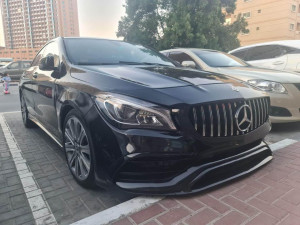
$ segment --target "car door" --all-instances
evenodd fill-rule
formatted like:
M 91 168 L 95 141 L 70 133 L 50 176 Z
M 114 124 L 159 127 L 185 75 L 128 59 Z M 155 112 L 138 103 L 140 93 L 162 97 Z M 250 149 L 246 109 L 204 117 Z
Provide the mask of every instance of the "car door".
M 55 91 L 56 87 L 55 82 L 56 79 L 52 77 L 53 71 L 43 70 L 38 66 L 35 70 L 33 75 L 35 80 L 36 85 L 36 89 L 34 98 L 35 106 L 36 117 L 45 128 L 53 134 L 56 135 L 58 131 L 58 119 L 56 111 L 55 98 Z M 42 59 L 48 56 L 54 56 L 55 60 L 55 65 L 58 69 L 60 63 L 58 46 L 56 42 L 51 42 L 45 46 L 42 55 Z
M 283 50 L 277 45 L 267 45 L 263 46 L 257 46 L 249 49 L 246 56 L 246 61 L 250 64 L 254 66 L 279 70 L 284 70 L 285 67 L 287 62 L 287 56 Z
M 36 81 L 33 75 L 37 68 L 38 68 L 39 62 L 42 57 L 43 50 L 41 50 L 36 56 L 29 68 L 24 71 L 22 77 L 22 95 L 24 96 L 27 107 L 28 110 L 31 115 L 35 116 L 35 106 L 34 99 L 36 92 L 37 88 Z

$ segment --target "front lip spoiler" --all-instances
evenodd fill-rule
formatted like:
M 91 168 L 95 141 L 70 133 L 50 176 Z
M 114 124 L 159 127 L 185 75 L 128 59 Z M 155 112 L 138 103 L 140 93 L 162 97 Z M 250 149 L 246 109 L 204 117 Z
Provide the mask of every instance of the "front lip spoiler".
M 197 167 L 193 167 L 189 169 L 185 172 L 179 175 L 168 182 L 160 183 L 136 183 L 116 182 L 116 185 L 120 188 L 126 191 L 143 194 L 160 195 L 185 195 L 200 192 L 227 182 L 250 173 L 261 167 L 269 162 L 273 159 L 272 152 L 267 144 L 263 143 L 258 146 L 240 154 L 224 159 L 217 161 L 208 163 Z M 255 165 L 248 168 L 227 178 L 216 181 L 208 184 L 200 188 L 192 189 L 193 186 L 202 179 L 206 179 L 205 176 L 210 173 L 226 167 L 226 166 L 243 165 L 243 161 L 248 160 L 248 161 L 256 159 L 254 158 L 260 154 L 266 154 L 265 157 L 257 161 Z

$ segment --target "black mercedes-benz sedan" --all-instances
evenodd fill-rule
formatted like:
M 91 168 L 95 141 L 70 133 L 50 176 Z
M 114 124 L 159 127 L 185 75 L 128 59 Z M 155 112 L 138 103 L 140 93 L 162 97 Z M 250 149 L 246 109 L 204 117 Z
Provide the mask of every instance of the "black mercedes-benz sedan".
M 20 86 L 20 95 L 22 114 L 24 125 L 29 128 L 36 124 L 55 140 L 65 152 L 67 163 L 72 174 L 78 183 L 87 187 L 95 185 L 108 188 L 112 183 L 129 192 L 159 194 L 181 194 L 197 192 L 220 184 L 251 172 L 272 160 L 272 152 L 263 140 L 270 130 L 269 113 L 270 100 L 263 93 L 224 75 L 205 72 L 180 67 L 165 56 L 149 48 L 120 41 L 86 38 L 58 38 L 46 44 L 37 55 L 31 66 L 22 76 Z

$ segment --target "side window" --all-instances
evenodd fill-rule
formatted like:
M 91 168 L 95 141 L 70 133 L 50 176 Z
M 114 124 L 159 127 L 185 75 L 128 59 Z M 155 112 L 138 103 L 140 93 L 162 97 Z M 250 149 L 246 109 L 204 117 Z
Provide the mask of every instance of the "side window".
M 190 56 L 185 53 L 181 52 L 170 52 L 169 57 L 169 58 L 173 59 L 173 60 L 178 62 L 178 63 L 182 64 L 183 61 L 192 61 L 196 63 Z
M 248 50 L 249 49 L 242 49 L 244 50 L 240 50 L 232 53 L 230 54 L 233 55 L 243 60 L 245 59 L 246 54 Z
M 298 54 L 300 53 L 300 49 L 298 49 L 286 46 L 280 46 L 280 47 L 282 50 L 282 55 L 289 54 Z
M 19 62 L 17 62 L 10 64 L 8 67 L 8 69 L 19 69 L 20 67 Z
M 282 54 L 282 52 L 279 46 L 273 45 L 269 45 L 267 46 L 260 46 L 254 47 L 248 50 L 248 53 L 246 57 L 246 61 L 250 61 L 259 60 L 276 58 L 281 56 Z
M 46 46 L 45 47 L 43 53 L 43 57 L 52 56 L 54 56 L 54 65 L 55 67 L 59 67 L 60 61 L 59 54 L 59 50 L 58 46 L 56 42 L 52 42 L 50 43 Z
M 29 62 L 23 62 L 23 68 L 29 68 L 31 63 Z

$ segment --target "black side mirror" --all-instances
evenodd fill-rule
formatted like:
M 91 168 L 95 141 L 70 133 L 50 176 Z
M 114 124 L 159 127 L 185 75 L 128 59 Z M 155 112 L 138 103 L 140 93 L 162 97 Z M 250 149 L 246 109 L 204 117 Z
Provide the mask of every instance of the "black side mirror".
M 39 69 L 45 71 L 52 71 L 56 70 L 54 63 L 54 57 L 53 55 L 49 55 L 41 59 L 39 65 Z

